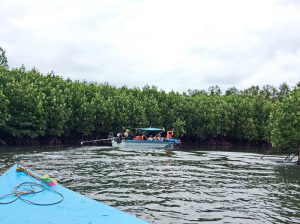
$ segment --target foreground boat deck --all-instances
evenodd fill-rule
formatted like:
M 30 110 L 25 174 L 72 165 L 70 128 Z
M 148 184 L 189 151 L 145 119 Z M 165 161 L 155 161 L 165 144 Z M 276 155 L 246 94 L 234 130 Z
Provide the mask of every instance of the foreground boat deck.
M 40 206 L 27 203 L 19 199 L 10 204 L 0 204 L 0 224 L 19 224 L 23 223 L 32 224 L 110 224 L 146 224 L 146 222 L 119 210 L 97 201 L 88 198 L 78 193 L 72 191 L 58 184 L 53 187 L 46 187 L 57 191 L 63 195 L 64 199 L 60 204 L 45 206 Z M 1 176 L 0 177 L 0 197 L 4 195 L 12 193 L 13 189 L 18 185 L 24 182 L 33 182 L 42 183 L 22 172 L 16 172 L 16 165 L 14 165 Z M 25 195 L 22 197 L 38 203 L 50 203 L 59 200 L 58 195 L 47 191 L 45 191 L 38 194 L 30 195 Z M 0 202 L 4 202 L 2 199 Z

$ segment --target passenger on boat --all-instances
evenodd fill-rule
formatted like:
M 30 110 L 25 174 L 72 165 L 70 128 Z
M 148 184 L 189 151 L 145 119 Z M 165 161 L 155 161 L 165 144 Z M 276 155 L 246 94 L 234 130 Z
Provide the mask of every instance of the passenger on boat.
M 173 131 L 167 131 L 166 140 L 173 137 Z
M 121 133 L 117 133 L 117 139 L 116 137 L 117 144 L 120 144 L 122 140 L 122 138 Z
M 160 135 L 157 135 L 154 139 L 158 141 L 162 140 L 161 139 Z
M 154 140 L 151 134 L 147 140 Z
M 127 139 L 128 139 L 130 131 L 131 130 L 127 129 L 126 130 L 123 135 L 124 135 L 124 138 Z
M 134 140 L 143 140 L 143 135 L 138 136 L 138 135 L 134 137 Z

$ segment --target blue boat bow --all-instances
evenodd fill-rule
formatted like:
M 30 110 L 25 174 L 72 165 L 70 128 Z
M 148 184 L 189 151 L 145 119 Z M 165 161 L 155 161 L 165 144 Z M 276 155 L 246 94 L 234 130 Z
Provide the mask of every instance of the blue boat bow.
M 93 200 L 66 188 L 59 184 L 57 184 L 53 187 L 48 186 L 22 172 L 16 172 L 17 165 L 14 165 L 1 176 L 0 177 L 0 197 L 4 195 L 11 194 L 15 187 L 25 182 L 35 182 L 38 184 L 43 185 L 46 189 L 50 189 L 50 191 L 44 191 L 38 194 L 31 194 L 21 196 L 31 201 L 45 204 L 59 200 L 60 196 L 57 194 L 49 192 L 52 190 L 56 191 L 63 196 L 63 200 L 58 204 L 46 206 L 39 206 L 20 200 L 16 200 L 9 204 L 1 204 L 1 203 L 11 199 L 7 198 L 3 198 L 0 200 L 0 224 L 19 224 L 23 223 L 34 224 L 39 224 L 43 223 L 52 224 L 146 224 L 146 222 L 119 210 L 97 201 Z

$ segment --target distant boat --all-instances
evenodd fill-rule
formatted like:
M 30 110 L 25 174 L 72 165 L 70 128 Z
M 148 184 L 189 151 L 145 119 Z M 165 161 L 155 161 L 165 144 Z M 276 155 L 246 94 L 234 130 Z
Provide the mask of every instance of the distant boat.
M 172 149 L 179 146 L 182 142 L 178 139 L 173 138 L 173 130 L 166 131 L 165 129 L 157 128 L 153 128 L 125 128 L 125 133 L 122 135 L 120 132 L 117 136 L 112 138 L 112 146 L 122 148 L 141 148 L 154 149 L 152 148 L 159 149 Z
M 37 224 L 47 223 L 56 224 L 86 224 L 90 223 L 117 224 L 146 224 L 148 223 L 119 210 L 74 192 L 58 184 L 52 187 L 49 186 L 35 178 L 23 172 L 16 172 L 17 167 L 21 165 L 14 165 L 1 176 L 0 177 L 0 224 L 18 224 L 22 223 Z M 31 170 L 27 169 L 30 172 L 37 176 L 41 177 L 42 176 Z

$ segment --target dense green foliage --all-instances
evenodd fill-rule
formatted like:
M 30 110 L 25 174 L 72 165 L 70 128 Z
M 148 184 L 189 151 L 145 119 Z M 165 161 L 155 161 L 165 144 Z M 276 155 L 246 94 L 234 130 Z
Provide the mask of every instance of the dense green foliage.
M 270 119 L 271 141 L 274 146 L 278 148 L 289 150 L 300 150 L 300 88 L 295 88 L 289 95 L 280 102 L 276 103 L 276 108 L 271 114 Z
M 6 63 L 8 63 L 5 53 L 5 52 L 0 46 L 0 66 L 7 68 L 8 68 L 8 64 Z
M 66 138 L 80 139 L 84 137 L 106 137 L 109 131 L 115 133 L 124 127 L 141 127 L 145 126 L 175 128 L 175 135 L 191 141 L 215 142 L 266 143 L 271 142 L 276 148 L 299 148 L 300 133 L 299 126 L 300 120 L 299 116 L 300 100 L 299 86 L 291 90 L 288 85 L 284 83 L 277 89 L 271 86 L 265 86 L 261 89 L 256 86 L 240 91 L 235 88 L 230 88 L 223 94 L 218 86 L 210 87 L 208 91 L 200 90 L 189 90 L 188 93 L 166 92 L 146 85 L 143 89 L 136 88 L 130 89 L 126 87 L 119 88 L 106 84 L 102 84 L 65 80 L 53 74 L 43 75 L 34 69 L 28 72 L 23 68 L 11 70 L 4 66 L 0 66 L 0 138 L 32 139 L 51 138 Z

